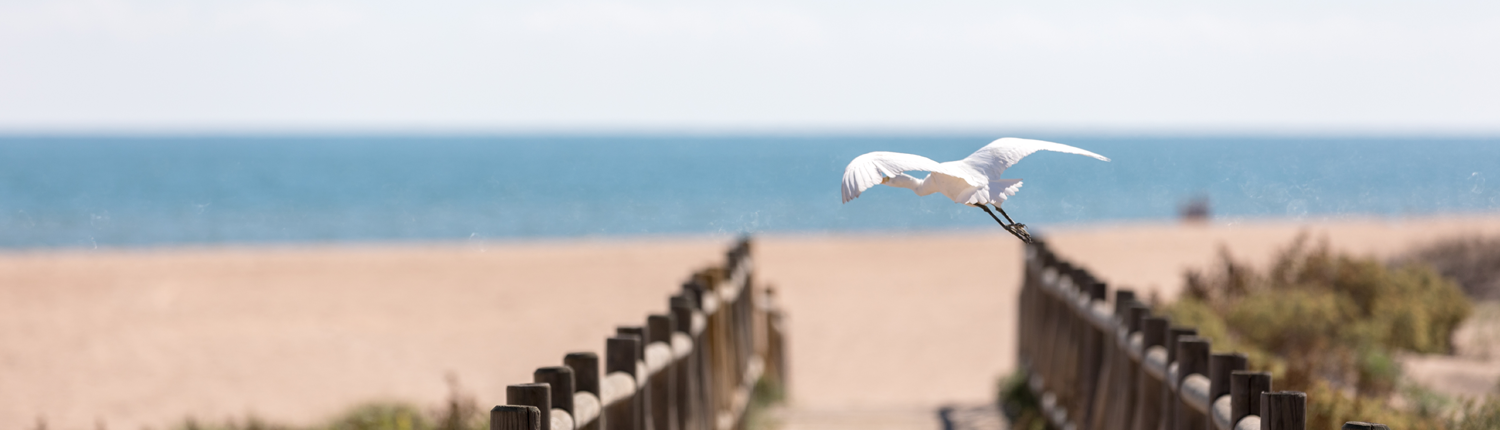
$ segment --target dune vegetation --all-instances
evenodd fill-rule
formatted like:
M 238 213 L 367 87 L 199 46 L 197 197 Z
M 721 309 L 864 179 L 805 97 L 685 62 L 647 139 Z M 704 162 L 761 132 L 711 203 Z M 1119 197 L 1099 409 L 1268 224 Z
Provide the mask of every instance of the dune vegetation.
M 1251 370 L 1272 372 L 1274 389 L 1307 392 L 1307 428 L 1339 428 L 1347 421 L 1379 422 L 1393 427 L 1468 430 L 1500 428 L 1500 389 L 1485 398 L 1453 398 L 1403 380 L 1400 359 L 1405 354 L 1453 354 L 1455 330 L 1474 313 L 1476 299 L 1493 298 L 1500 285 L 1500 239 L 1453 238 L 1435 242 L 1389 261 L 1335 252 L 1325 240 L 1313 242 L 1304 233 L 1280 250 L 1267 268 L 1257 268 L 1237 260 L 1222 247 L 1216 264 L 1184 272 L 1184 292 L 1173 302 L 1152 304 L 1154 314 L 1169 316 L 1173 325 L 1196 327 L 1199 335 L 1212 341 L 1214 350 L 1246 353 Z M 1021 372 L 1001 382 L 999 402 L 1015 428 L 1042 429 L 1047 426 Z
M 1170 317 L 1174 324 L 1198 327 L 1200 335 L 1214 341 L 1215 349 L 1247 353 L 1251 369 L 1272 372 L 1275 389 L 1308 392 L 1308 428 L 1337 428 L 1346 421 L 1380 422 L 1395 428 L 1500 428 L 1500 398 L 1450 399 L 1401 380 L 1400 354 L 1452 354 L 1454 331 L 1474 310 L 1462 286 L 1420 258 L 1404 258 L 1391 262 L 1333 252 L 1325 240 L 1313 243 L 1304 234 L 1282 249 L 1269 267 L 1258 270 L 1235 260 L 1225 249 L 1216 266 L 1184 273 L 1185 291 L 1175 302 L 1157 305 L 1158 311 Z

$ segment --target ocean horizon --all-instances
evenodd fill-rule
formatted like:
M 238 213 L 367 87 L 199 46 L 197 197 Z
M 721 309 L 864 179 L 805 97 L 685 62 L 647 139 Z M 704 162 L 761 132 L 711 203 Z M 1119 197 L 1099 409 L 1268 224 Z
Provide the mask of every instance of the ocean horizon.
M 622 135 L 488 135 L 0 136 L 0 249 L 127 248 L 182 245 L 408 242 L 668 235 L 912 231 L 994 227 L 994 222 L 981 211 L 955 204 L 939 195 L 919 197 L 907 190 L 879 186 L 847 204 L 840 204 L 839 185 L 845 165 L 857 155 L 872 151 L 909 152 L 942 161 L 960 159 L 1001 135 Z M 1004 175 L 1025 180 L 1020 193 L 1004 204 L 1008 213 L 1038 233 L 1054 226 L 1099 222 L 1174 220 L 1188 201 L 1206 197 L 1214 219 L 1309 218 L 1348 216 L 1403 216 L 1500 211 L 1500 197 L 1486 179 L 1500 174 L 1500 137 L 1244 136 L 1075 136 L 1019 135 L 1073 145 L 1111 157 L 1107 163 L 1080 156 L 1042 152 L 1027 158 Z

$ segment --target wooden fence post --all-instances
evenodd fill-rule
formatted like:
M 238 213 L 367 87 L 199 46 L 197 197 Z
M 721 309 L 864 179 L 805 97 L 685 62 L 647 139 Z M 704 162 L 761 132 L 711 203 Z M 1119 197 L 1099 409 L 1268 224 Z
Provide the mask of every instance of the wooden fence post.
M 1137 302 L 1129 305 L 1126 316 L 1126 335 L 1121 346 L 1122 352 L 1120 359 L 1121 369 L 1119 380 L 1120 385 L 1115 393 L 1116 405 L 1110 421 L 1118 423 L 1128 429 L 1133 421 L 1138 398 L 1140 381 L 1138 377 L 1140 373 L 1139 363 L 1131 357 L 1129 340 L 1131 336 L 1139 332 L 1144 319 L 1150 316 L 1149 308 L 1143 304 Z
M 1261 430 L 1305 430 L 1306 424 L 1306 393 L 1290 391 L 1261 393 Z
M 580 430 L 598 430 L 603 428 L 604 415 L 603 410 L 600 376 L 599 360 L 597 354 L 590 352 L 568 353 L 564 358 L 564 365 L 569 367 L 573 371 L 575 387 L 575 393 L 582 392 L 590 393 L 601 402 L 597 416 L 592 422 L 579 427 Z
M 1142 337 L 1142 347 L 1141 358 L 1136 367 L 1138 381 L 1137 404 L 1133 429 L 1138 430 L 1156 430 L 1160 424 L 1160 420 L 1162 393 L 1166 379 L 1158 379 L 1154 377 L 1146 370 L 1147 352 L 1153 347 L 1164 347 L 1165 338 L 1169 329 L 1169 320 L 1163 317 L 1149 317 L 1142 319 L 1141 331 Z
M 632 379 L 638 381 L 637 374 L 638 353 L 640 341 L 640 337 L 627 335 L 611 337 L 606 340 L 606 375 L 615 372 L 621 372 L 630 375 Z M 636 391 L 627 398 L 604 408 L 604 428 L 608 430 L 645 430 L 639 426 L 638 405 L 642 393 L 638 386 Z
M 696 379 L 698 359 L 702 346 L 697 337 L 693 336 L 692 323 L 695 309 L 691 300 L 684 292 L 670 297 L 669 303 L 673 318 L 675 332 L 688 336 L 692 341 L 692 351 L 678 363 L 676 374 L 676 391 L 677 395 L 679 428 L 683 430 L 703 430 L 699 424 L 701 393 Z
M 1101 344 L 1103 352 L 1101 362 L 1103 367 L 1099 374 L 1094 397 L 1094 403 L 1091 407 L 1089 423 L 1085 426 L 1085 430 L 1102 430 L 1106 429 L 1113 410 L 1112 407 L 1119 399 L 1116 394 L 1120 384 L 1119 377 L 1123 370 L 1120 361 L 1123 353 L 1117 340 L 1119 329 L 1123 324 L 1125 310 L 1134 302 L 1135 295 L 1133 291 L 1128 289 L 1118 289 L 1115 294 L 1113 320 L 1109 327 L 1101 333 Z
M 677 366 L 674 353 L 668 364 L 650 377 L 651 395 L 649 400 L 653 425 L 655 430 L 678 430 L 676 385 L 675 376 Z M 670 314 L 666 315 L 649 315 L 647 319 L 647 343 L 661 343 L 671 347 L 675 323 Z
M 1086 316 L 1082 326 L 1082 346 L 1080 351 L 1081 356 L 1078 362 L 1077 379 L 1078 386 L 1075 390 L 1079 395 L 1077 406 L 1078 413 L 1075 423 L 1086 429 L 1091 422 L 1093 406 L 1097 397 L 1099 377 L 1105 356 L 1104 352 L 1103 335 Z M 1085 296 L 1088 304 L 1084 312 L 1092 312 L 1092 303 L 1107 299 L 1107 285 L 1094 279 L 1088 286 Z
M 653 430 L 650 403 L 652 392 L 649 378 L 645 377 L 649 370 L 644 367 L 645 360 L 644 351 L 648 343 L 645 328 L 638 326 L 621 326 L 616 329 L 617 335 L 632 336 L 638 340 L 635 352 L 637 362 L 636 369 L 631 375 L 637 382 L 637 391 L 633 397 L 634 412 L 636 420 L 636 428 L 642 430 Z
M 1059 338 L 1059 329 L 1063 325 L 1056 298 L 1050 293 L 1055 290 L 1063 271 L 1068 268 L 1067 263 L 1061 262 L 1054 262 L 1055 266 L 1044 268 L 1043 275 L 1043 284 L 1040 307 L 1042 315 L 1040 346 L 1035 364 L 1044 384 L 1044 388 L 1050 390 L 1057 382 L 1054 370 L 1057 366 L 1057 345 L 1063 340 Z M 1050 268 L 1053 276 L 1045 276 Z
M 1175 430 L 1178 414 L 1178 406 L 1182 403 L 1177 400 L 1179 395 L 1175 383 L 1168 381 L 1162 394 L 1162 412 L 1159 430 Z M 1188 327 L 1171 327 L 1168 331 L 1165 343 L 1168 355 L 1167 362 L 1169 373 L 1172 365 L 1176 363 L 1177 343 L 1182 337 L 1194 337 L 1198 334 L 1196 328 Z
M 1272 389 L 1270 372 L 1233 371 L 1230 375 L 1231 417 L 1232 424 L 1236 425 L 1245 417 L 1254 414 L 1259 414 L 1261 393 L 1268 392 Z
M 1079 305 L 1091 303 L 1091 288 L 1096 282 L 1092 274 L 1086 270 L 1079 268 L 1072 273 L 1072 285 L 1065 297 L 1065 305 L 1070 318 L 1069 347 L 1070 353 L 1065 365 L 1066 376 L 1065 381 L 1068 398 L 1067 406 L 1069 422 L 1076 423 L 1081 422 L 1087 418 L 1087 406 L 1086 377 L 1083 367 L 1088 355 L 1088 333 L 1093 331 L 1093 327 L 1088 318 L 1089 310 L 1086 306 L 1080 310 Z
M 1240 353 L 1220 353 L 1210 355 L 1208 376 L 1210 380 L 1210 386 L 1209 397 L 1210 405 L 1220 397 L 1231 393 L 1231 383 L 1230 379 L 1233 372 L 1245 370 L 1247 366 L 1247 355 Z
M 709 313 L 707 291 L 700 276 L 695 274 L 690 280 L 682 285 L 681 294 L 690 300 L 694 309 L 703 312 L 703 326 L 700 331 L 694 335 L 695 348 L 694 377 L 698 399 L 697 413 L 700 430 L 714 430 L 716 426 L 716 406 L 718 401 L 716 397 L 715 375 L 712 371 L 712 315 Z
M 575 392 L 575 376 L 571 368 L 563 366 L 542 367 L 534 371 L 534 382 L 549 384 L 551 393 L 551 408 L 567 411 L 570 415 L 575 415 L 574 402 L 573 396 Z
M 551 430 L 551 394 L 550 385 L 543 383 L 533 383 L 531 384 L 519 384 L 507 386 L 507 403 L 511 405 L 526 406 L 532 406 L 537 408 L 539 412 L 539 427 L 543 430 Z
M 1196 337 L 1178 338 L 1177 368 L 1178 372 L 1174 384 L 1180 385 L 1185 378 L 1192 374 L 1208 374 L 1208 361 L 1210 354 L 1210 344 L 1208 340 Z M 1210 424 L 1206 415 L 1201 414 L 1185 403 L 1180 389 L 1176 400 L 1179 404 L 1175 430 L 1207 430 Z
M 1052 372 L 1053 376 L 1047 379 L 1049 389 L 1056 397 L 1056 406 L 1063 409 L 1070 409 L 1073 401 L 1072 370 L 1076 369 L 1075 360 L 1077 356 L 1076 347 L 1077 337 L 1073 334 L 1077 319 L 1069 300 L 1076 288 L 1076 277 L 1080 269 L 1070 266 L 1058 273 L 1053 304 L 1057 320 L 1054 336 L 1058 337 L 1054 341 Z M 1068 411 L 1070 415 L 1074 411 Z
M 1034 367 L 1031 362 L 1033 351 L 1033 337 L 1031 332 L 1034 328 L 1034 304 L 1035 286 L 1042 250 L 1040 245 L 1031 244 L 1024 247 L 1023 275 L 1017 315 L 1017 325 L 1016 338 L 1018 339 L 1017 362 L 1023 369 L 1030 370 Z
M 540 410 L 534 406 L 500 405 L 494 407 L 490 412 L 489 430 L 542 430 Z

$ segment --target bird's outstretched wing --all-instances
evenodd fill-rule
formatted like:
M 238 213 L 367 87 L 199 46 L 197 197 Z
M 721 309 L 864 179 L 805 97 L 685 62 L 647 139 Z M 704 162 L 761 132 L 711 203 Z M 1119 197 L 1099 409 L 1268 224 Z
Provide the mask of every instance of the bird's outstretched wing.
M 1110 161 L 1107 157 L 1082 149 L 1063 144 L 1038 140 L 1015 138 L 1002 138 L 994 141 L 962 160 L 951 163 L 963 165 L 991 181 L 998 180 L 1004 171 L 1015 164 L 1028 155 L 1043 150 L 1088 156 L 1103 161 Z
M 864 191 L 871 187 L 882 183 L 883 179 L 893 177 L 907 171 L 925 171 L 937 174 L 945 174 L 961 178 L 976 186 L 981 184 L 947 166 L 922 156 L 902 153 L 878 151 L 864 154 L 857 157 L 846 167 L 842 182 L 842 199 L 844 204 L 857 197 Z
M 1016 195 L 1022 184 L 1022 180 L 1018 179 L 997 179 L 990 182 L 978 193 L 971 197 L 967 204 L 992 204 L 997 205 Z M 981 196 L 987 197 L 987 200 L 982 200 Z

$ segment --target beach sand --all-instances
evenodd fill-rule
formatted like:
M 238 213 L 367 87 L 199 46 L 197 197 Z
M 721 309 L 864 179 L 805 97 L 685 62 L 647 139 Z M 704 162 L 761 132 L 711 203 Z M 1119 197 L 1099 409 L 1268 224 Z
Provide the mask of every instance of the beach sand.
M 47 251 L 0 253 L 0 428 L 29 428 L 44 419 L 49 429 L 160 429 L 190 416 L 209 421 L 252 414 L 275 422 L 314 423 L 361 401 L 388 399 L 437 406 L 447 395 L 450 375 L 482 405 L 503 404 L 505 385 L 530 381 L 534 368 L 558 364 L 569 351 L 599 351 L 615 326 L 643 324 L 646 314 L 664 312 L 667 298 L 691 271 L 720 260 L 729 237 L 611 239 L 461 244 L 172 249 L 137 251 Z M 787 316 L 792 402 L 785 418 L 791 428 L 860 428 L 859 420 L 881 416 L 889 428 L 936 428 L 936 406 L 991 402 L 999 379 L 1014 369 L 1016 296 L 1021 258 L 1019 243 L 996 230 L 915 234 L 773 235 L 757 239 L 758 280 L 776 287 Z M 1061 254 L 1084 265 L 1115 286 L 1129 286 L 1170 298 L 1178 290 L 1182 269 L 1212 263 L 1222 243 L 1242 260 L 1262 264 L 1303 229 L 1343 250 L 1384 257 L 1436 238 L 1460 234 L 1500 234 L 1500 215 L 1397 219 L 1279 220 L 1201 225 L 1158 223 L 1057 227 L 1046 236 Z M 1475 355 L 1438 359 L 1410 373 L 1439 383 L 1469 360 L 1482 370 L 1500 368 Z

